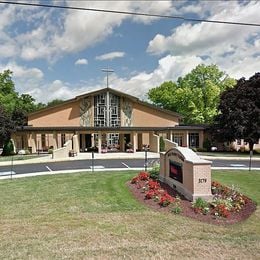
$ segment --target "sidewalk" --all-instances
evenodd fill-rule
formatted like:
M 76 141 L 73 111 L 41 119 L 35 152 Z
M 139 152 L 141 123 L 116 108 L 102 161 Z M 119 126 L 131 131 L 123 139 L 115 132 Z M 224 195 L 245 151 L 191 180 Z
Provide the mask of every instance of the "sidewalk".
M 38 163 L 51 162 L 72 161 L 75 160 L 88 160 L 92 159 L 92 153 L 78 153 L 78 155 L 74 157 L 63 158 L 59 159 L 52 159 L 52 155 L 40 156 L 36 158 L 25 160 L 14 160 L 13 162 L 15 165 L 30 164 Z M 145 152 L 141 151 L 143 152 L 129 153 L 103 153 L 105 154 L 94 153 L 94 159 L 144 159 L 145 157 Z M 159 159 L 160 157 L 159 153 L 147 152 L 147 158 L 150 159 Z M 0 160 L 0 166 L 4 166 L 12 164 L 11 163 L 11 161 L 5 161 L 1 162 Z
M 32 159 L 20 160 L 14 160 L 13 162 L 15 165 L 30 164 L 38 163 L 51 162 L 72 161 L 73 160 L 88 160 L 92 159 L 92 153 L 78 153 L 78 155 L 74 157 L 63 158 L 59 159 L 52 159 L 52 155 L 40 156 Z M 145 153 L 146 152 L 142 151 L 141 152 L 131 153 L 125 153 L 121 152 L 115 153 L 104 153 L 100 154 L 98 153 L 94 153 L 94 158 L 97 159 L 141 159 L 145 158 Z M 199 155 L 202 159 L 209 160 L 234 160 L 238 161 L 245 160 L 249 160 L 249 156 L 247 157 L 227 157 L 209 156 Z M 147 152 L 147 158 L 150 159 L 158 159 L 160 158 L 160 154 L 151 152 Z M 0 166 L 4 166 L 9 165 L 11 164 L 11 160 L 7 161 L 0 161 Z M 253 156 L 251 161 L 260 161 L 260 159 L 258 156 L 257 158 Z
M 208 156 L 200 155 L 199 154 L 200 158 L 207 160 L 235 160 L 239 161 L 244 160 L 248 160 L 250 159 L 248 155 L 248 157 L 242 157 L 236 156 L 238 157 L 233 156 L 235 157 L 227 156 L 229 157 L 217 156 Z M 253 155 L 252 160 L 253 161 L 260 161 L 260 157 L 254 157 Z
M 57 162 L 79 160 L 88 160 L 92 159 L 92 153 L 80 153 L 76 156 L 67 158 L 59 159 L 52 159 L 52 155 L 40 156 L 36 158 L 25 160 L 14 160 L 12 165 L 33 164 L 40 163 Z M 5 179 L 16 178 L 20 178 L 32 176 L 49 175 L 65 173 L 80 172 L 92 172 L 92 169 L 76 169 L 74 170 L 69 170 L 49 171 L 32 173 L 24 174 L 19 174 L 17 175 L 14 173 L 11 178 L 11 172 L 7 172 L 4 175 L 0 176 L 0 180 Z M 110 153 L 102 154 L 94 153 L 94 159 L 145 159 L 145 152 L 137 152 L 135 153 Z M 205 156 L 199 156 L 202 158 L 208 160 L 245 160 L 250 158 L 244 157 L 227 157 Z M 147 152 L 147 158 L 157 160 L 160 158 L 160 154 L 157 153 Z M 223 169 L 233 170 L 237 169 L 244 170 L 248 170 L 248 168 L 222 167 L 212 167 L 212 169 Z M 0 162 L 0 166 L 11 166 L 11 160 Z M 113 168 L 115 169 L 110 168 L 109 171 L 118 171 L 129 170 L 129 168 Z M 260 158 L 253 158 L 252 162 L 253 161 L 260 161 Z M 104 169 L 95 169 L 95 172 L 104 171 Z M 140 170 L 140 168 L 131 168 L 131 170 Z M 260 168 L 252 168 L 252 170 L 260 170 Z
M 31 159 L 19 160 L 15 160 L 13 161 L 15 165 L 26 164 L 40 163 L 49 162 L 61 162 L 65 161 L 82 160 L 91 160 L 92 158 L 92 153 L 78 153 L 78 155 L 74 157 L 70 157 L 57 159 L 52 159 L 52 155 L 50 154 L 46 154 L 46 156 L 41 156 Z M 103 160 L 110 159 L 144 159 L 145 157 L 145 153 L 146 152 L 142 151 L 141 152 L 131 153 L 98 153 L 94 153 L 94 159 L 105 159 Z M 249 160 L 249 155 L 248 157 L 230 156 L 226 157 L 222 156 L 211 156 L 198 154 L 203 159 L 211 161 L 212 160 L 234 160 L 238 161 L 245 160 Z M 158 159 L 160 158 L 160 154 L 151 152 L 147 152 L 147 158 L 150 159 Z M 7 161 L 0 161 L 0 166 L 10 165 L 11 161 L 11 160 Z M 260 157 L 256 157 L 252 156 L 252 161 L 260 161 Z

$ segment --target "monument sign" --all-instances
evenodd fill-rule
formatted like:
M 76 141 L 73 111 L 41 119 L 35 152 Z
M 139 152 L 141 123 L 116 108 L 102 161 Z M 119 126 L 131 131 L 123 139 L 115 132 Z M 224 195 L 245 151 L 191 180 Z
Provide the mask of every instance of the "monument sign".
M 189 200 L 193 201 L 200 197 L 206 200 L 212 200 L 211 185 L 211 162 L 202 159 L 194 152 L 190 149 L 185 147 L 174 147 L 165 152 L 160 153 L 160 180 L 166 183 L 170 186 L 174 188 L 183 195 Z

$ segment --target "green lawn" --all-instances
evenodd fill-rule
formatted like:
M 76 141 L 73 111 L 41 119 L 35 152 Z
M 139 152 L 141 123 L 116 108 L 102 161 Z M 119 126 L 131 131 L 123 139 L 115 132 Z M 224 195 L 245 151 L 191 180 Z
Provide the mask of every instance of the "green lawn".
M 0 181 L 0 251 L 1 259 L 145 259 L 238 259 L 255 259 L 260 258 L 260 213 L 259 208 L 246 222 L 226 227 L 211 225 L 169 213 L 161 213 L 153 211 L 138 203 L 129 191 L 125 184 L 136 172 L 127 172 L 87 173 L 46 176 Z M 250 173 L 244 171 L 224 172 L 214 171 L 213 178 L 227 184 L 238 184 L 242 190 L 260 204 L 260 172 L 254 171 Z
M 32 154 L 28 155 L 22 155 L 6 156 L 0 156 L 0 162 L 6 161 L 10 161 L 10 164 L 13 159 L 13 161 L 22 160 L 27 160 L 36 158 L 40 156 L 48 156 L 46 155 L 39 155 L 35 154 Z
M 217 157 L 215 158 L 220 157 L 241 157 L 245 159 L 246 158 L 250 159 L 248 158 L 250 157 L 249 152 L 243 152 L 245 153 L 237 152 L 197 152 L 198 155 L 203 156 L 208 156 Z M 260 158 L 260 154 L 255 152 L 254 151 L 253 158 Z

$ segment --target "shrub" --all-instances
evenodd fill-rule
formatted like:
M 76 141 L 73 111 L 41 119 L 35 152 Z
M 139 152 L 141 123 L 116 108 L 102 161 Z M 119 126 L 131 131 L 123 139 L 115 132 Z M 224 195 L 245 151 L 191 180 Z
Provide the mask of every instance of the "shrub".
M 176 196 L 175 200 L 173 201 L 171 205 L 172 205 L 171 212 L 175 214 L 180 214 L 182 211 L 181 204 L 181 200 L 179 196 Z
M 151 199 L 156 197 L 160 195 L 160 192 L 157 190 L 150 190 L 146 192 L 145 195 L 145 199 Z
M 144 172 L 140 172 L 138 176 L 140 180 L 144 180 L 145 181 L 149 179 L 149 174 L 150 173 L 146 172 L 142 171 Z
M 2 155 L 4 156 L 8 156 L 13 155 L 15 154 L 14 149 L 13 141 L 10 139 L 9 140 L 5 142 L 3 149 Z
M 136 176 L 132 178 L 131 183 L 133 184 L 137 184 L 135 183 L 139 182 L 140 178 L 139 180 L 139 176 Z
M 158 164 L 154 166 L 153 167 L 149 172 L 151 180 L 152 179 L 157 180 L 159 179 L 160 169 L 160 165 Z
M 212 215 L 228 218 L 230 215 L 230 213 L 228 209 L 225 205 L 226 204 L 218 204 L 214 209 L 212 213 L 214 214 Z
M 164 140 L 162 136 L 160 136 L 160 149 L 161 153 L 163 151 L 165 151 L 165 144 Z
M 156 190 L 154 189 L 159 189 L 160 187 L 160 185 L 157 181 L 151 180 L 150 179 L 148 183 L 149 189 Z
M 203 142 L 203 148 L 207 151 L 211 151 L 211 146 L 212 146 L 211 142 L 207 137 Z
M 161 197 L 159 203 L 160 206 L 165 207 L 167 206 L 174 201 L 174 198 L 171 196 L 166 192 L 164 192 L 164 193 Z
M 149 174 L 150 173 L 146 172 L 143 171 L 139 173 L 138 176 L 133 177 L 131 181 L 132 185 L 133 184 L 139 183 L 139 181 L 148 181 L 149 179 Z
M 196 199 L 195 202 L 192 203 L 192 207 L 196 213 L 198 213 L 207 214 L 209 211 L 209 203 L 205 200 L 199 197 L 199 198 Z
M 212 213 L 216 216 L 227 217 L 229 217 L 231 211 L 234 211 L 239 212 L 243 207 L 246 204 L 251 200 L 239 192 L 239 189 L 233 185 L 229 187 L 224 186 L 217 182 L 212 182 L 212 194 L 214 195 L 214 199 L 211 203 L 213 209 Z

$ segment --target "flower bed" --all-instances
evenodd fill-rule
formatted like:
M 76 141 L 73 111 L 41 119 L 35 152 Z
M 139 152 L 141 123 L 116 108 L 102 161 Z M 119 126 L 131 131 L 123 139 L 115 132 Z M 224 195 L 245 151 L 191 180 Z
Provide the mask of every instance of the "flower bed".
M 145 172 L 140 172 L 138 176 L 136 176 L 131 180 L 131 184 L 135 184 L 137 189 L 141 189 L 141 192 L 144 193 L 144 199 L 148 200 L 151 199 L 155 202 L 157 202 L 161 207 L 165 207 L 169 205 L 173 202 L 174 202 L 174 197 L 168 194 L 167 190 L 162 189 L 160 183 L 156 180 L 154 180 L 149 177 L 149 173 Z
M 256 210 L 256 204 L 251 199 L 239 192 L 238 188 L 234 187 L 227 187 L 217 182 L 212 182 L 212 189 L 213 199 L 210 203 L 200 198 L 193 202 L 188 201 L 174 190 L 167 185 L 156 180 L 151 179 L 148 172 L 140 172 L 138 176 L 136 176 L 128 183 L 131 190 L 137 199 L 154 209 L 162 211 L 172 212 L 176 214 L 180 214 L 186 216 L 205 222 L 216 224 L 232 224 L 246 219 Z

